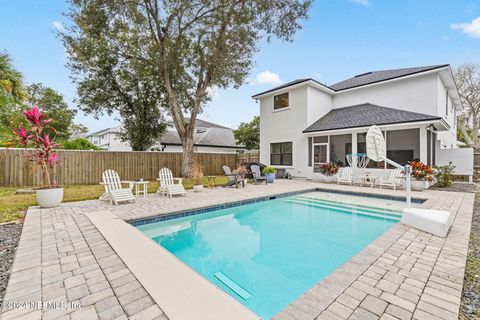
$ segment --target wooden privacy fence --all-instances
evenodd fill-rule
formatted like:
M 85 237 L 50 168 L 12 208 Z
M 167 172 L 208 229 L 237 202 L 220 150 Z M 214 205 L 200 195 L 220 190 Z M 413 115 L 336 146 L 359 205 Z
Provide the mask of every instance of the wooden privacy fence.
M 96 184 L 100 182 L 103 171 L 107 169 L 113 169 L 118 172 L 122 180 L 137 180 L 141 178 L 152 181 L 158 177 L 159 170 L 163 167 L 169 167 L 175 176 L 179 176 L 181 171 L 182 153 L 152 152 L 128 152 L 94 151 L 63 150 L 59 152 L 62 161 L 53 174 L 56 182 L 63 185 Z M 0 186 L 37 186 L 41 184 L 39 174 L 31 175 L 34 170 L 34 164 L 28 160 L 28 156 L 33 151 L 28 149 L 0 149 Z M 222 165 L 227 165 L 235 168 L 236 160 L 236 154 L 198 153 L 193 158 L 203 165 L 205 175 L 223 175 Z

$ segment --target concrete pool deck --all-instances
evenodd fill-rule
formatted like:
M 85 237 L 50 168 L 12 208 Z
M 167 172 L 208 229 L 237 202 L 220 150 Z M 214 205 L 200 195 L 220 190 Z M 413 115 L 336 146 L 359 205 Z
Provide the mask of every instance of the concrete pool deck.
M 130 220 L 278 194 L 317 188 L 379 194 L 389 196 L 404 196 L 404 191 L 333 185 L 297 180 L 291 181 L 278 180 L 272 185 L 247 185 L 246 189 L 222 188 L 197 193 L 189 192 L 187 197 L 163 198 L 155 194 L 139 198 L 136 204 L 125 204 L 117 207 L 97 200 L 67 203 L 53 209 L 29 208 L 2 308 L 2 319 L 169 319 L 159 306 L 86 215 L 92 212 L 109 211 L 123 220 Z M 277 315 L 276 319 L 458 319 L 473 206 L 474 194 L 437 191 L 427 191 L 412 194 L 427 200 L 419 207 L 449 210 L 457 216 L 447 238 L 440 238 L 400 224 L 396 225 L 350 260 L 292 303 Z

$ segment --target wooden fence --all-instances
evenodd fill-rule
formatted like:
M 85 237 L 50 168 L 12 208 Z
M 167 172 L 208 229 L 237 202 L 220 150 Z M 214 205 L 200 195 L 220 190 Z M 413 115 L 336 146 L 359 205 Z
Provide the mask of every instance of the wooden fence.
M 163 167 L 169 167 L 175 176 L 179 176 L 181 171 L 182 153 L 152 152 L 126 152 L 66 150 L 59 152 L 62 161 L 55 171 L 54 176 L 56 181 L 61 185 L 96 184 L 100 182 L 103 171 L 107 169 L 115 169 L 123 180 L 137 180 L 141 178 L 152 181 L 158 177 L 158 171 Z M 8 186 L 12 187 L 23 186 L 36 186 L 40 184 L 39 174 L 31 175 L 35 171 L 34 164 L 28 160 L 28 156 L 33 151 L 26 149 L 0 149 L 0 186 Z M 196 153 L 194 159 L 204 166 L 204 175 L 223 175 L 222 165 L 227 165 L 233 168 L 236 164 L 236 154 Z

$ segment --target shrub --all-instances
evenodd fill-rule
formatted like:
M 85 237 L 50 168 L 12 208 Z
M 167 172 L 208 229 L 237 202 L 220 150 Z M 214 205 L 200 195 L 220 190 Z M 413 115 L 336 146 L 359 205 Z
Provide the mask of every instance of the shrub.
M 277 170 L 273 167 L 269 166 L 267 166 L 263 169 L 263 173 L 266 174 L 271 174 L 269 173 L 275 174 Z
M 453 183 L 454 179 L 454 175 L 453 175 L 455 167 L 450 161 L 448 165 L 440 166 L 436 166 L 434 167 L 435 171 L 435 176 L 437 183 L 435 184 L 439 187 L 450 187 Z
M 320 173 L 326 176 L 332 176 L 338 173 L 338 168 L 336 164 L 332 162 L 333 163 L 329 163 L 321 164 L 319 170 L 320 168 Z
M 194 182 L 195 185 L 202 185 L 203 176 L 203 166 L 199 163 L 196 162 L 192 164 L 190 171 L 189 178 L 190 178 L 195 181 Z
M 102 150 L 85 138 L 77 138 L 72 140 L 62 141 L 61 144 L 61 148 L 63 149 L 76 150 Z

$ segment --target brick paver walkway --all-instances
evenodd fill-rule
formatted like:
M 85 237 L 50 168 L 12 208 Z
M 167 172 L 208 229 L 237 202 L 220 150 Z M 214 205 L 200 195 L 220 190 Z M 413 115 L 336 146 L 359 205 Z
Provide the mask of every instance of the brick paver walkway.
M 116 207 L 100 201 L 86 201 L 66 204 L 54 209 L 29 208 L 2 309 L 1 319 L 168 319 L 84 213 L 93 211 L 108 210 L 127 220 L 269 195 L 318 187 L 393 195 L 403 195 L 402 191 L 384 190 L 345 186 L 327 185 L 303 181 L 277 181 L 272 185 L 249 185 L 244 189 L 224 189 L 206 190 L 201 193 L 189 192 L 187 197 L 170 199 L 152 195 L 140 198 L 136 204 L 126 204 Z M 474 195 L 435 191 L 414 194 L 428 199 L 421 207 L 451 210 L 456 216 L 455 224 L 446 239 L 441 238 L 398 224 L 294 302 L 279 314 L 275 319 L 457 319 L 463 280 Z

